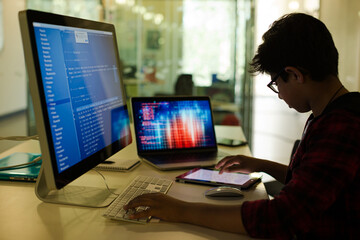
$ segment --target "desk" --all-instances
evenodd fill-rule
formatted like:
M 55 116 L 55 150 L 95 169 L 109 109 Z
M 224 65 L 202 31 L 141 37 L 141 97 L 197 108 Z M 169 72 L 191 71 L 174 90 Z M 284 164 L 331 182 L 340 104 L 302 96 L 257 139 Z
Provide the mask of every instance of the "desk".
M 109 220 L 101 216 L 104 209 L 87 208 L 45 203 L 37 199 L 34 190 L 35 183 L 0 181 L 0 239 L 34 239 L 38 240 L 45 239 L 128 239 L 134 240 L 141 239 L 159 239 L 184 240 L 189 239 L 193 240 L 202 239 L 251 239 L 246 236 L 223 232 L 188 224 L 163 222 L 157 223 L 150 223 L 145 225 Z M 237 204 L 242 201 L 268 198 L 263 184 L 259 183 L 255 188 L 246 192 L 243 200 L 231 200 L 223 201 L 206 199 L 203 194 L 209 187 L 197 185 L 174 182 L 168 193 L 169 195 L 186 201 L 205 202 L 216 204 Z M 166 171 L 160 171 L 143 162 L 139 167 L 132 171 L 124 173 L 102 171 L 110 187 L 122 190 L 136 175 L 150 175 L 173 179 L 186 170 Z M 94 171 L 89 171 L 71 184 L 78 185 L 89 185 L 105 187 L 103 180 L 99 174 Z M 0 158 L 15 152 L 40 152 L 38 141 L 30 140 L 0 154 Z M 216 126 L 216 132 L 219 137 L 226 137 L 233 136 L 239 139 L 245 139 L 241 127 L 225 126 Z M 230 154 L 242 154 L 251 155 L 250 149 L 246 146 L 237 148 L 221 147 L 221 150 Z M 133 143 L 122 150 L 124 158 L 136 157 L 136 145 Z

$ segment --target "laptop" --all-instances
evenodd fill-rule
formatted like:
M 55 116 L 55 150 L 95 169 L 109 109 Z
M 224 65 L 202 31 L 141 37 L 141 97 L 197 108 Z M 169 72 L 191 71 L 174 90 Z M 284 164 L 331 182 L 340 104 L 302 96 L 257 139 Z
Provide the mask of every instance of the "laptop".
M 173 96 L 171 97 L 132 97 L 131 102 L 138 156 L 144 161 L 161 170 L 184 169 L 198 167 L 212 167 L 227 154 L 218 151 L 216 137 L 214 127 L 210 98 L 206 96 Z

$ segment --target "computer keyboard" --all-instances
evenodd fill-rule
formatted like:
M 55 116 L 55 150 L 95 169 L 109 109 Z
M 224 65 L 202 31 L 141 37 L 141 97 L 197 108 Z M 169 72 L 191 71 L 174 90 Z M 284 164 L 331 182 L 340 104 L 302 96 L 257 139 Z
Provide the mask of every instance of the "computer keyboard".
M 164 179 L 156 177 L 144 176 L 137 176 L 115 200 L 111 204 L 106 210 L 103 216 L 110 219 L 117 220 L 127 221 L 139 223 L 147 223 L 151 218 L 141 219 L 129 219 L 128 216 L 133 213 L 134 210 L 130 210 L 126 211 L 122 207 L 128 203 L 128 202 L 137 196 L 148 193 L 154 193 L 158 192 L 166 194 L 173 182 L 172 180 Z M 142 211 L 146 210 L 146 207 L 138 207 L 135 211 Z

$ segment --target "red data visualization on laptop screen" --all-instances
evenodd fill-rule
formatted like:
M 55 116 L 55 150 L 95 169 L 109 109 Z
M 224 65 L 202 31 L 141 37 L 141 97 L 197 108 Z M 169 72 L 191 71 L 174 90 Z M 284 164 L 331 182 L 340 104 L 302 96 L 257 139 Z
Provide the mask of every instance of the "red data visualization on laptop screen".
M 173 100 L 175 101 L 133 102 L 134 120 L 135 128 L 137 132 L 137 142 L 139 151 L 150 150 L 162 150 L 188 148 L 195 148 L 214 147 L 216 144 L 211 111 L 210 102 L 205 100 Z

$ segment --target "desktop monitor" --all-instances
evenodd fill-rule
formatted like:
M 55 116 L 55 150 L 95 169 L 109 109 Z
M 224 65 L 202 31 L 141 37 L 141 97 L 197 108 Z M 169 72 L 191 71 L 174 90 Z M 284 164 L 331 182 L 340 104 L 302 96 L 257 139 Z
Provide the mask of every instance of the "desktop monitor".
M 39 136 L 43 162 L 36 184 L 36 194 L 42 201 L 87 206 L 105 206 L 112 202 L 113 197 L 108 190 L 82 186 L 78 187 L 67 185 L 132 142 L 125 92 L 120 72 L 121 71 L 114 26 L 110 24 L 31 10 L 26 10 L 19 13 L 19 19 L 31 94 L 33 101 L 37 130 Z

